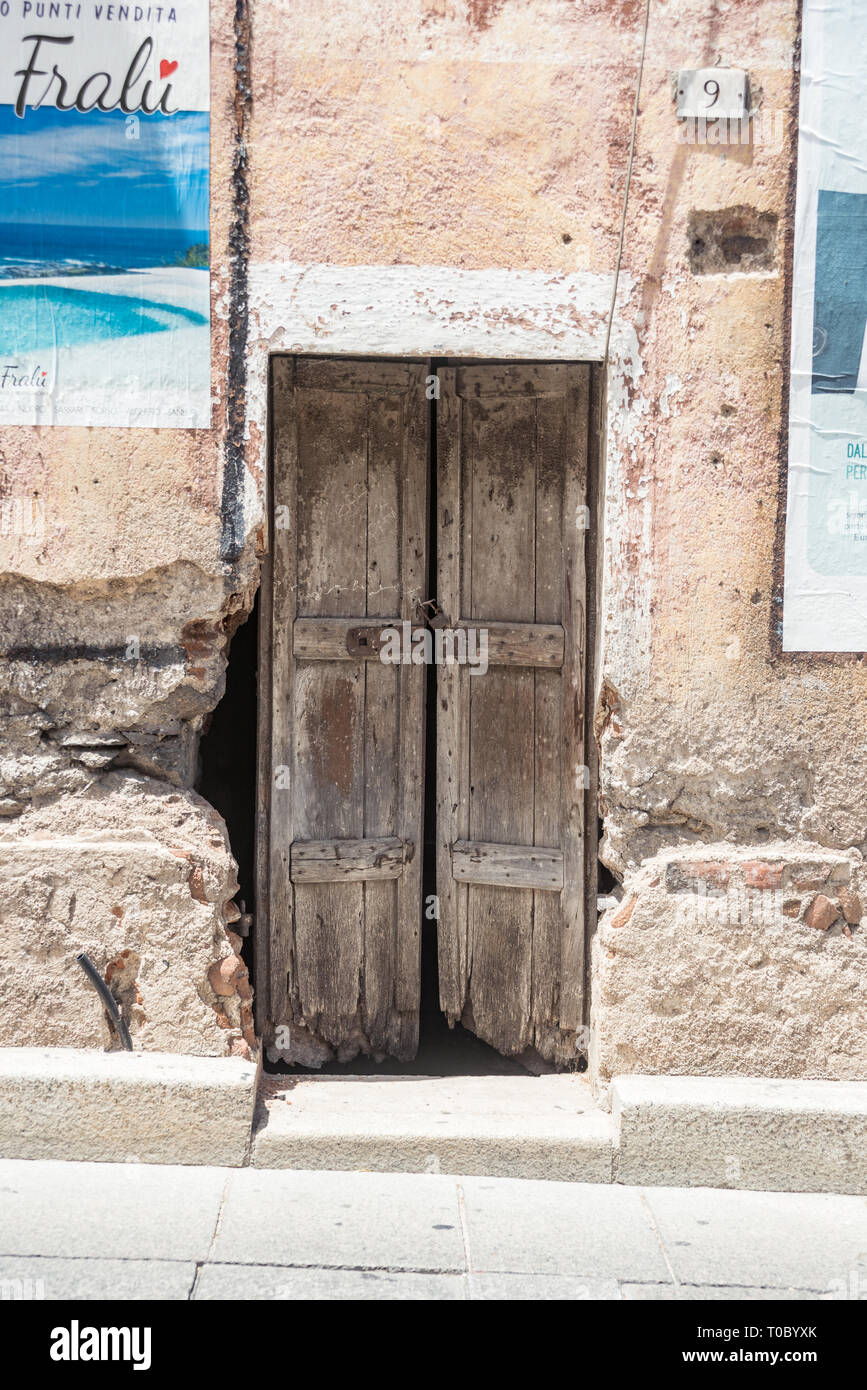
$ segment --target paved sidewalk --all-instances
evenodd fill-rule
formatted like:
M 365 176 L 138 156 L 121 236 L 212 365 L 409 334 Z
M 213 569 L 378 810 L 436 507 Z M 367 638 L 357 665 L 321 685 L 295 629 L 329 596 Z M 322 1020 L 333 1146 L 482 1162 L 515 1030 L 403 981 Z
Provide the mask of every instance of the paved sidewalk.
M 1 1297 L 208 1299 L 563 1299 L 826 1298 L 867 1297 L 867 1199 L 861 1197 L 674 1188 L 654 1188 L 432 1175 L 6 1161 L 0 1163 L 0 1293 Z

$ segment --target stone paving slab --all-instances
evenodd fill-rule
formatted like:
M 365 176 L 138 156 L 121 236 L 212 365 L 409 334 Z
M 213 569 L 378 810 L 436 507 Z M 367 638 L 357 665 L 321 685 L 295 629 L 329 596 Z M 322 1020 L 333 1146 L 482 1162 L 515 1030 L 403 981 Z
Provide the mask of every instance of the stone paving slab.
M 617 1076 L 611 1084 L 612 1116 L 615 1130 L 614 1175 L 617 1182 L 673 1186 L 684 1185 L 772 1191 L 867 1194 L 867 1082 L 772 1079 L 768 1078 L 653 1076 Z
M 367 1173 L 330 1173 L 326 1190 L 320 1173 L 245 1169 L 230 1178 L 213 1256 L 214 1260 L 261 1264 L 344 1266 L 425 1271 L 461 1271 L 465 1266 L 458 1197 L 454 1180 L 446 1177 Z
M 468 1178 L 462 1181 L 473 1269 L 486 1272 L 532 1273 L 600 1278 L 632 1277 L 637 1279 L 664 1280 L 669 1273 L 657 1238 L 637 1190 L 607 1185 L 530 1182 Z
M 593 1098 L 589 1082 L 583 1076 L 551 1075 L 538 1077 L 302 1077 L 285 1086 L 267 1078 L 260 1095 L 251 1163 L 262 1168 L 342 1169 L 487 1175 L 592 1182 L 611 1181 L 613 1122 Z
M 210 1247 L 229 1170 L 217 1168 L 163 1167 L 148 1165 L 70 1163 L 48 1160 L 26 1161 L 0 1160 L 0 1254 L 168 1260 L 204 1260 Z
M 653 1284 L 635 1284 L 625 1283 L 620 1286 L 622 1300 L 627 1301 L 695 1301 L 814 1301 L 818 1298 L 815 1292 L 801 1289 L 762 1288 L 734 1286 Z
M 560 1301 L 619 1301 L 622 1296 L 616 1279 L 601 1280 L 565 1275 L 499 1273 L 495 1274 L 473 1273 L 468 1279 L 470 1291 L 468 1296 L 475 1300 Z
M 845 1279 L 858 1270 L 867 1294 L 867 1199 L 826 1194 L 730 1192 L 713 1189 L 646 1188 L 644 1196 L 657 1226 L 676 1281 L 687 1284 L 773 1286 L 824 1289 L 831 1279 Z
M 202 1269 L 192 1300 L 328 1300 L 377 1301 L 381 1300 L 434 1301 L 464 1300 L 467 1296 L 466 1276 L 458 1274 L 421 1274 L 413 1272 L 282 1268 L 273 1266 L 209 1263 Z
M 172 1167 L 8 1161 L 0 1161 L 0 1290 L 5 1298 L 338 1299 L 528 1300 L 855 1299 L 867 1297 L 867 1201 L 860 1197 L 683 1188 L 669 1189 L 440 1175 Z
M 31 1257 L 17 1255 L 0 1258 L 0 1300 L 43 1299 L 47 1301 L 62 1300 L 113 1300 L 119 1298 L 164 1301 L 184 1301 L 188 1299 L 196 1277 L 197 1267 L 194 1261 L 169 1261 L 165 1260 Z

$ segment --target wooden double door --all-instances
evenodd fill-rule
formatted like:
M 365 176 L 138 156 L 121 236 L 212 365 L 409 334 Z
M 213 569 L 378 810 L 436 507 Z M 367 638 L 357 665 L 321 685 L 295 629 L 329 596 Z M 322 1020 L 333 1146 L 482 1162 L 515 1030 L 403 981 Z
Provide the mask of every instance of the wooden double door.
M 440 1008 L 503 1053 L 516 1056 L 532 1048 L 559 1065 L 574 1063 L 583 1017 L 585 796 L 585 547 L 590 368 L 579 364 L 492 364 L 434 368 L 428 362 L 282 357 L 273 360 L 273 504 L 270 574 L 264 587 L 261 662 L 259 923 L 257 985 L 260 1032 L 286 1059 L 308 1064 L 365 1053 L 411 1059 L 418 1044 L 422 924 L 438 934 Z M 423 889 L 425 778 L 435 778 L 435 894 Z M 425 715 L 435 721 L 435 766 L 425 766 Z

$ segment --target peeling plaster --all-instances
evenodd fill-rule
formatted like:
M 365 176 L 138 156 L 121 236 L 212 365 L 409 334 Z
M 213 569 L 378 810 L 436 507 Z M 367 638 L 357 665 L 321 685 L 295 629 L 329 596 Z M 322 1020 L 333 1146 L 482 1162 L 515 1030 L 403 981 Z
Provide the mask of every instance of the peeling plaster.
M 506 269 L 462 270 L 444 266 L 350 266 L 289 264 L 253 264 L 249 278 L 250 330 L 247 389 L 248 431 L 259 438 L 259 467 L 266 465 L 268 358 L 273 353 L 381 356 L 440 356 L 601 362 L 614 275 L 588 272 L 561 274 Z M 612 336 L 612 376 L 634 379 L 637 342 L 632 326 L 622 317 L 634 283 L 629 275 L 621 275 Z M 616 433 L 621 433 L 621 411 L 631 396 L 625 382 L 608 393 L 616 403 Z
M 665 380 L 665 388 L 660 395 L 659 402 L 660 414 L 665 418 L 669 418 L 672 413 L 677 414 L 677 409 L 672 410 L 672 397 L 683 389 L 683 383 L 677 373 L 667 373 Z

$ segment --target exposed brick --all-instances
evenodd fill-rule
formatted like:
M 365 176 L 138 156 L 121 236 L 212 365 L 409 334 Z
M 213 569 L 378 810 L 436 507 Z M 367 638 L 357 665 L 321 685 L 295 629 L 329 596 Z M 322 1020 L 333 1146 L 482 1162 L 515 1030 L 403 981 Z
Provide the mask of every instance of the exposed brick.
M 236 954 L 240 954 L 243 945 L 242 938 L 236 933 L 229 930 L 225 933 L 229 942 Z
M 637 895 L 633 894 L 627 903 L 622 904 L 613 918 L 612 917 L 611 926 L 617 928 L 624 926 L 628 923 L 631 917 L 638 899 Z
M 208 972 L 208 978 L 214 993 L 219 996 L 226 997 L 235 993 L 239 977 L 246 977 L 247 973 L 245 965 L 239 956 L 232 954 L 212 964 Z
M 256 1043 L 253 1019 L 252 1008 L 250 1003 L 244 1002 L 241 1006 L 241 1023 L 243 1036 L 251 1048 L 255 1048 Z
M 782 862 L 751 861 L 744 863 L 743 867 L 746 886 L 761 889 L 776 889 L 781 886 L 784 866 Z
M 214 962 L 210 967 L 208 973 L 208 980 L 211 987 L 215 994 L 219 996 L 227 996 L 234 993 L 234 987 L 225 983 L 220 970 L 220 962 Z
M 799 918 L 801 907 L 801 900 L 798 898 L 790 898 L 783 902 L 781 912 L 786 916 L 790 918 Z
M 668 891 L 677 891 L 683 887 L 692 888 L 695 883 L 701 881 L 717 887 L 726 887 L 730 881 L 732 869 L 729 864 L 718 861 L 677 861 L 666 864 L 665 885 Z
M 858 925 L 862 918 L 862 906 L 860 896 L 849 888 L 840 888 L 837 893 L 837 899 L 847 922 L 851 925 Z
M 826 931 L 838 917 L 839 913 L 838 906 L 823 894 L 817 894 L 808 907 L 804 920 L 807 925 L 818 930 Z
M 191 871 L 189 878 L 189 887 L 191 895 L 193 899 L 204 904 L 208 904 L 208 900 L 205 890 L 203 873 L 201 867 L 194 867 Z
M 228 900 L 223 907 L 223 918 L 225 923 L 232 923 L 240 920 L 242 914 L 238 906 L 233 900 Z

